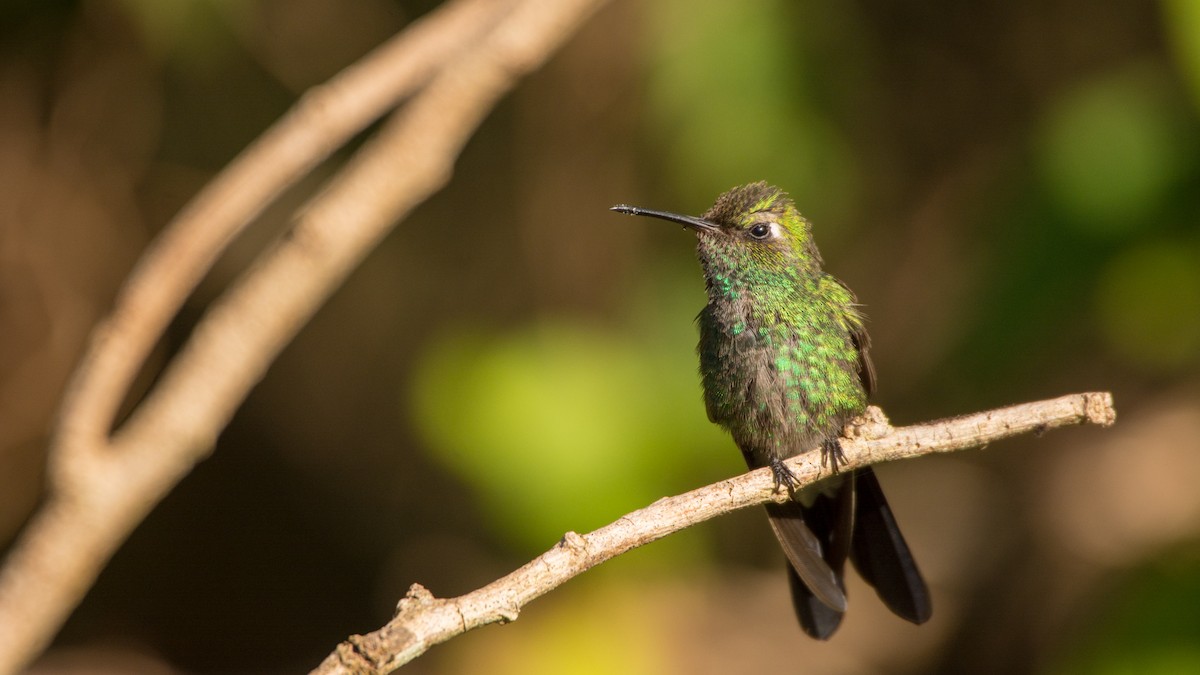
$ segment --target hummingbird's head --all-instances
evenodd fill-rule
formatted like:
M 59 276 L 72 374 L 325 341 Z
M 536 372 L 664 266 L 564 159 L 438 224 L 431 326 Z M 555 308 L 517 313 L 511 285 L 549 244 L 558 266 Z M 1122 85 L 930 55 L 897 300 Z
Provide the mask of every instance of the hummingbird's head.
M 696 233 L 699 257 L 707 272 L 758 271 L 786 273 L 818 268 L 821 263 L 820 255 L 812 239 L 810 226 L 784 191 L 761 181 L 732 189 L 720 196 L 709 210 L 699 217 L 695 217 L 623 205 L 613 206 L 612 210 L 628 214 L 654 217 L 682 224 Z

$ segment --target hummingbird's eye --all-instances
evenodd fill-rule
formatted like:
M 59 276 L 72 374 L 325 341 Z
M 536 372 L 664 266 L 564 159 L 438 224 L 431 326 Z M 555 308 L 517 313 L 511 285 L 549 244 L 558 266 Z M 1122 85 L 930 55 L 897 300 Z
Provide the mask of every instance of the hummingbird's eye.
M 760 240 L 766 239 L 771 233 L 771 227 L 765 223 L 760 223 L 751 227 L 748 231 L 751 237 Z

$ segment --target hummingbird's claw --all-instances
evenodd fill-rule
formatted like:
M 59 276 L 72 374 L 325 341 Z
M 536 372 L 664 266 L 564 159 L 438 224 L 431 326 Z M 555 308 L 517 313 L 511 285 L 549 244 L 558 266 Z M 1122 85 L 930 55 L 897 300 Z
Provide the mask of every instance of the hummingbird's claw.
M 821 463 L 822 467 L 830 467 L 833 474 L 839 474 L 840 466 L 846 463 L 846 457 L 839 437 L 834 437 L 823 440 L 821 448 Z
M 798 480 L 795 475 L 782 459 L 776 458 L 772 458 L 769 465 L 773 474 L 775 492 L 779 490 L 781 486 L 785 487 L 790 497 L 794 498 L 795 494 L 795 488 Z

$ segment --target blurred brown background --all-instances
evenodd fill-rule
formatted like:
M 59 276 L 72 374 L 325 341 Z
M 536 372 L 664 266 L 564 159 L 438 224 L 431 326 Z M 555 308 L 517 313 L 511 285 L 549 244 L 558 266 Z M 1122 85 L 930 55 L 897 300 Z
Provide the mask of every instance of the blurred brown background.
M 618 201 L 697 214 L 728 186 L 765 178 L 788 189 L 813 222 L 829 269 L 855 289 L 869 316 L 881 388 L 877 401 L 898 425 L 1077 391 L 1113 390 L 1120 418 L 1112 430 L 1071 429 L 978 451 L 884 467 L 880 475 L 934 592 L 935 619 L 918 629 L 891 617 L 856 578 L 846 624 L 829 645 L 806 641 L 792 619 L 781 560 L 759 511 L 736 514 L 624 556 L 531 605 L 514 625 L 486 628 L 436 648 L 409 668 L 416 673 L 722 673 L 726 672 L 1165 673 L 1200 672 L 1200 133 L 1200 5 L 1184 0 L 909 2 L 614 0 L 542 70 L 501 104 L 464 152 L 451 185 L 404 221 L 286 351 L 222 437 L 215 452 L 133 533 L 38 667 L 40 672 L 293 672 L 313 667 L 344 636 L 378 627 L 412 581 L 442 596 L 464 593 L 518 566 L 571 530 L 589 530 L 654 500 L 743 470 L 732 443 L 704 420 L 693 353 L 702 286 L 685 233 L 607 212 Z M 47 437 L 67 374 L 139 252 L 191 195 L 300 96 L 437 4 L 394 0 L 5 0 L 0 12 L 0 546 L 10 541 L 39 501 Z M 224 258 L 183 313 L 158 358 L 167 358 L 211 299 L 286 222 L 292 208 L 348 155 L 340 154 L 286 198 Z

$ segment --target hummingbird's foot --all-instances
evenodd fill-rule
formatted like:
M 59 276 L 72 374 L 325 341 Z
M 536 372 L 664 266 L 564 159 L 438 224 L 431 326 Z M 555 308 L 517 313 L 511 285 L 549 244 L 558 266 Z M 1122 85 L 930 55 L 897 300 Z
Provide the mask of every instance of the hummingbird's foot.
M 840 466 L 846 463 L 846 457 L 839 437 L 834 437 L 823 440 L 821 448 L 821 464 L 823 468 L 827 466 L 831 468 L 833 475 L 839 473 Z
M 790 496 L 794 499 L 795 493 L 795 487 L 798 482 L 797 478 L 790 468 L 788 468 L 782 459 L 776 458 L 772 458 L 769 465 L 773 474 L 775 491 L 779 490 L 781 486 L 785 488 Z

